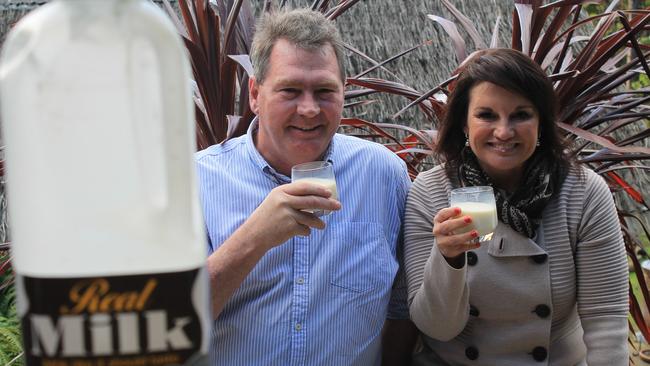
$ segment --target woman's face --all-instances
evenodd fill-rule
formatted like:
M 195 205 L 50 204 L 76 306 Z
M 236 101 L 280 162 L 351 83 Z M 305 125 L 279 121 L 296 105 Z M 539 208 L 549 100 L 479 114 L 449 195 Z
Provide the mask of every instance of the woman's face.
M 539 126 L 539 114 L 532 102 L 520 95 L 489 82 L 481 82 L 470 89 L 470 95 L 465 132 L 468 136 L 470 147 L 476 156 L 483 170 L 487 173 L 497 186 L 508 189 L 516 188 L 523 173 L 524 164 L 532 155 L 536 148 Z

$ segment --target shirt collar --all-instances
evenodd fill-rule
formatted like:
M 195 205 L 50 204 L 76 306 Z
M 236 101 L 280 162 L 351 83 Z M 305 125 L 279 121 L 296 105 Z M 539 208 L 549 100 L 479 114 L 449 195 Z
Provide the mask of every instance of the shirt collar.
M 257 115 L 251 122 L 247 130 L 246 145 L 249 155 L 251 159 L 265 175 L 278 184 L 291 183 L 291 178 L 283 174 L 276 171 L 264 158 L 257 149 L 254 143 L 254 135 L 258 132 L 259 124 Z M 324 154 L 323 160 L 328 161 L 334 165 L 333 154 L 334 146 L 336 143 L 336 134 L 335 134 Z

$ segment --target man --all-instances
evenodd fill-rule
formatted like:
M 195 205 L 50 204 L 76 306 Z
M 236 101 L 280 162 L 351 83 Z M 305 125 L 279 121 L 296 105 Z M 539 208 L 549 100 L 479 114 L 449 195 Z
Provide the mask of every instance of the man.
M 403 162 L 381 145 L 335 133 L 341 120 L 345 80 L 342 43 L 336 27 L 321 14 L 306 9 L 264 17 L 257 27 L 251 53 L 255 74 L 250 80 L 250 107 L 258 116 L 246 135 L 196 153 L 204 214 L 210 242 L 208 265 L 211 281 L 213 311 L 216 317 L 212 355 L 215 365 L 235 366 L 268 365 L 379 365 L 382 333 L 395 335 L 391 330 L 411 323 L 385 322 L 385 318 L 408 319 L 405 288 L 392 289 L 398 269 L 397 253 L 405 199 L 410 182 Z M 291 166 L 318 160 L 330 161 L 334 166 L 340 202 L 331 197 L 332 192 L 320 186 L 302 182 L 290 183 Z M 400 335 L 385 342 L 384 353 L 397 357 L 399 342 L 412 339 Z M 333 210 L 328 216 L 317 217 L 304 210 Z

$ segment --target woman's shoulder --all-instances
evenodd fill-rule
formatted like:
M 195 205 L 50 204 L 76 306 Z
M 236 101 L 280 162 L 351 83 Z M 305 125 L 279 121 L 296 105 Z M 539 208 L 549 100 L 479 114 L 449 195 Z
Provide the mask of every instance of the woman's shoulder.
M 419 173 L 415 180 L 414 184 L 416 183 L 428 186 L 444 184 L 448 183 L 449 180 L 447 174 L 444 164 L 440 164 L 428 170 Z
M 450 187 L 450 183 L 443 165 L 439 165 L 427 170 L 419 173 L 414 181 L 409 193 L 411 200 L 421 200 L 429 202 L 444 196 L 446 201 Z
M 609 192 L 609 189 L 604 179 L 598 174 L 589 168 L 582 166 L 575 166 L 570 168 L 562 190 L 570 194 L 574 195 L 579 192 L 582 195 L 589 195 L 595 193 Z

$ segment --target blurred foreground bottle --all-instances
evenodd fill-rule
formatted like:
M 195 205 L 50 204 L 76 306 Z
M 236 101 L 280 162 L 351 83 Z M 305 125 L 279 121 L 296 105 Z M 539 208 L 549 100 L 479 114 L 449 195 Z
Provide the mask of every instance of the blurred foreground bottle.
M 24 17 L 8 35 L 0 61 L 0 110 L 6 154 L 9 213 L 13 239 L 12 250 L 27 365 L 74 366 L 198 365 L 206 362 L 209 322 L 207 277 L 204 269 L 206 246 L 198 201 L 192 155 L 195 150 L 193 105 L 189 88 L 190 70 L 181 41 L 169 19 L 154 5 L 146 0 L 54 0 Z

